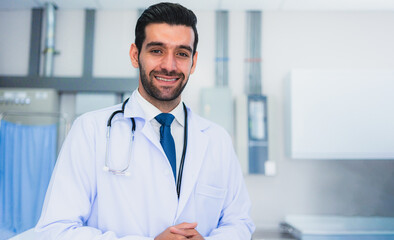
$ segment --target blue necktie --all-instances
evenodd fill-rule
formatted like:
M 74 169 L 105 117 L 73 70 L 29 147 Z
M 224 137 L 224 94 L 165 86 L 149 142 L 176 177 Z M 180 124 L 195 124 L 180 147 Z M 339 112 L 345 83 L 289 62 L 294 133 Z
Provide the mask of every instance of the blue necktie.
M 174 140 L 171 134 L 171 131 L 170 126 L 174 119 L 174 115 L 167 113 L 162 113 L 158 115 L 154 118 L 161 124 L 160 131 L 160 142 L 167 157 L 172 168 L 174 179 L 176 179 L 176 158 L 175 145 Z

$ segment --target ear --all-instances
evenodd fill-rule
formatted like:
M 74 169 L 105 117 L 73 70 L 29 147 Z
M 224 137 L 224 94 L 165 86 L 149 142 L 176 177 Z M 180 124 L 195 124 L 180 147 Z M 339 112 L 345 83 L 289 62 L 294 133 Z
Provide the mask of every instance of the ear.
M 129 53 L 132 65 L 136 68 L 139 68 L 138 59 L 138 51 L 137 46 L 133 43 L 130 48 L 130 52 Z
M 191 70 L 190 73 L 190 74 L 194 73 L 195 68 L 197 63 L 197 60 L 198 52 L 196 51 L 193 57 Z

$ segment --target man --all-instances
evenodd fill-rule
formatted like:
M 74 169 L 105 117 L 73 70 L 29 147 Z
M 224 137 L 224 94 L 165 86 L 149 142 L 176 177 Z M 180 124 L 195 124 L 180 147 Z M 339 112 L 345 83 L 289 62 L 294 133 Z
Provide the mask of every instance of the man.
M 198 116 L 184 106 L 181 100 L 181 94 L 196 66 L 198 54 L 196 50 L 198 39 L 196 24 L 197 20 L 193 12 L 178 4 L 160 3 L 150 7 L 142 14 L 137 23 L 135 44 L 131 45 L 130 54 L 132 65 L 139 69 L 139 85 L 124 107 L 124 113 L 115 114 L 112 119 L 110 136 L 107 140 L 107 122 L 113 112 L 122 109 L 120 105 L 85 114 L 76 120 L 63 146 L 49 186 L 41 217 L 36 228 L 47 239 L 142 239 L 169 240 L 173 239 L 250 240 L 254 227 L 249 215 L 250 201 L 242 177 L 238 161 L 235 155 L 230 138 L 222 128 Z M 163 122 L 163 118 L 170 119 L 168 124 Z

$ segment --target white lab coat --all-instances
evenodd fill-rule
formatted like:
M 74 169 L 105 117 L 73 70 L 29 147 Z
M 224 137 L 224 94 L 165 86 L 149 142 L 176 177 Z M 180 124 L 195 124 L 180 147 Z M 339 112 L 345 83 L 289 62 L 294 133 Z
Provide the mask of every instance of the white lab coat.
M 109 167 L 122 170 L 130 158 L 129 176 L 117 176 L 103 170 L 106 145 L 106 126 L 107 120 L 113 111 L 120 109 L 120 105 L 88 113 L 76 119 L 62 147 L 47 193 L 41 217 L 36 227 L 37 231 L 43 232 L 43 239 L 123 239 L 127 240 L 152 239 L 168 227 L 184 222 L 198 222 L 197 231 L 207 240 L 249 240 L 255 227 L 249 215 L 250 202 L 238 161 L 233 150 L 231 139 L 222 128 L 196 115 L 188 109 L 188 143 L 182 181 L 180 199 L 177 198 L 176 187 L 170 164 L 150 123 L 144 120 L 144 114 L 133 94 L 126 106 L 124 116 L 119 114 L 112 120 L 111 141 L 109 156 Z M 136 121 L 135 142 L 131 145 L 131 124 L 130 117 L 134 117 Z

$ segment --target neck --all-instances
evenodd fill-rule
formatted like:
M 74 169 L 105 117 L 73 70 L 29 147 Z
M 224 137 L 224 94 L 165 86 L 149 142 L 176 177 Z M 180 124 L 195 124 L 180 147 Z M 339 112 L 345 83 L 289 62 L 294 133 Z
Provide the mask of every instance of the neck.
M 156 99 L 151 96 L 144 91 L 140 91 L 140 89 L 138 89 L 139 92 L 144 99 L 145 99 L 154 106 L 164 113 L 168 113 L 170 112 L 177 107 L 181 100 L 181 96 L 180 96 L 173 100 L 169 101 L 164 101 Z

